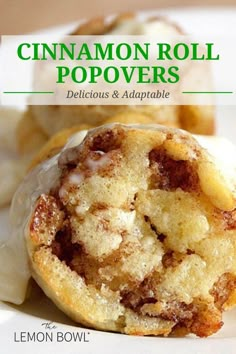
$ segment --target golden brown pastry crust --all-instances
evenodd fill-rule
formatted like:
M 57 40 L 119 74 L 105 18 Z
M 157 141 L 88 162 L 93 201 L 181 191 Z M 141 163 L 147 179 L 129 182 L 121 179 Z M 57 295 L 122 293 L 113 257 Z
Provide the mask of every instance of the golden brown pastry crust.
M 99 329 L 139 335 L 167 335 L 172 332 L 185 333 L 194 333 L 202 337 L 215 333 L 222 325 L 222 311 L 228 307 L 235 305 L 236 273 L 236 237 L 235 196 L 209 155 L 190 135 L 170 128 L 134 126 L 128 127 L 117 124 L 104 126 L 90 132 L 81 145 L 64 151 L 59 158 L 60 178 L 59 185 L 52 188 L 51 192 L 40 196 L 31 215 L 26 240 L 33 276 L 48 296 L 66 313 L 77 322 Z M 211 187 L 213 182 L 214 192 Z

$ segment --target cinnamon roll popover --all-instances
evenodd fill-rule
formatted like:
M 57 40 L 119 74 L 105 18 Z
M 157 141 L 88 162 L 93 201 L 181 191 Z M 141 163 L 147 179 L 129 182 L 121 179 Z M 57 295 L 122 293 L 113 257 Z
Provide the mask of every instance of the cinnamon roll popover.
M 201 337 L 206 337 L 218 331 L 222 325 L 222 312 L 236 303 L 236 225 L 234 181 L 222 172 L 213 158 L 190 134 L 176 129 L 150 125 L 127 126 L 119 124 L 110 124 L 89 131 L 80 145 L 62 150 L 58 158 L 58 182 L 39 196 L 33 206 L 26 231 L 26 241 L 32 276 L 48 296 L 60 309 L 77 322 L 96 329 L 139 335 L 164 335 L 193 333 Z

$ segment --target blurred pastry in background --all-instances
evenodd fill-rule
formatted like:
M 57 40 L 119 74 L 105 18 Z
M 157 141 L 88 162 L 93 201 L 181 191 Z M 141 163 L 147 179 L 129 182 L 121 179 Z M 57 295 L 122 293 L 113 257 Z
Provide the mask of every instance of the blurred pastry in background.
M 22 118 L 19 122 L 17 126 L 17 130 L 16 130 L 18 150 L 21 155 L 30 154 L 32 154 L 40 148 L 47 142 L 48 138 L 48 136 L 43 130 L 37 122 L 32 116 L 30 113 L 30 111 L 26 111 L 22 116 Z
M 0 175 L 0 207 L 8 205 L 19 184 L 25 175 L 29 161 L 29 159 L 19 155 L 18 150 L 16 139 L 16 131 L 18 123 L 22 120 L 22 112 L 13 109 L 9 108 L 0 108 L 0 158 L 1 162 Z
M 196 134 L 204 134 L 209 135 L 214 133 L 214 108 L 211 106 L 199 106 L 196 100 L 196 105 L 186 106 L 164 105 L 102 105 L 104 106 L 96 105 L 67 105 L 47 105 L 34 105 L 28 107 L 29 114 L 43 132 L 49 137 L 61 130 L 79 124 L 88 124 L 92 126 L 97 126 L 103 124 L 105 120 L 117 114 L 124 113 L 131 113 L 144 114 L 147 118 L 147 124 L 150 120 L 154 123 L 181 128 Z M 123 14 L 112 19 L 102 18 L 97 18 L 81 24 L 71 35 L 100 35 L 104 34 L 117 35 L 158 35 L 162 36 L 171 34 L 176 35 L 183 34 L 182 30 L 175 24 L 165 19 L 157 17 L 151 17 L 144 20 L 133 14 Z

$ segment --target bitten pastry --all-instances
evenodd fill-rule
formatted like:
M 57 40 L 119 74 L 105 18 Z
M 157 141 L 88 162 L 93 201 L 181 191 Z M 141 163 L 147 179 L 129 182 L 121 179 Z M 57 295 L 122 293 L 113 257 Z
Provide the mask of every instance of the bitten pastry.
M 28 111 L 33 118 L 46 135 L 51 136 L 61 130 L 78 124 L 85 123 L 94 126 L 104 124 L 107 119 L 117 114 L 123 113 L 144 114 L 147 118 L 146 124 L 150 120 L 154 123 L 185 129 L 193 133 L 210 135 L 214 133 L 214 110 L 212 106 L 199 106 L 199 102 L 196 101 L 196 106 L 154 105 L 108 105 L 100 106 L 96 105 L 68 106 L 61 105 L 37 106 L 29 106 Z M 80 25 L 72 34 L 75 35 L 100 35 L 104 34 L 117 35 L 127 34 L 132 35 L 158 35 L 163 36 L 171 34 L 178 35 L 183 33 L 180 28 L 168 20 L 158 17 L 151 17 L 141 20 L 138 16 L 131 14 L 124 14 L 109 20 L 106 18 L 96 18 Z
M 175 129 L 158 126 L 126 126 L 118 124 L 111 124 L 89 131 L 82 143 L 77 146 L 63 150 L 58 159 L 57 183 L 53 183 L 50 190 L 40 194 L 33 207 L 25 233 L 32 276 L 44 291 L 60 309 L 77 322 L 98 329 L 138 335 L 164 335 L 193 333 L 201 337 L 210 336 L 222 327 L 222 312 L 235 304 L 236 280 L 236 254 L 235 177 L 222 173 L 212 156 L 189 134 Z

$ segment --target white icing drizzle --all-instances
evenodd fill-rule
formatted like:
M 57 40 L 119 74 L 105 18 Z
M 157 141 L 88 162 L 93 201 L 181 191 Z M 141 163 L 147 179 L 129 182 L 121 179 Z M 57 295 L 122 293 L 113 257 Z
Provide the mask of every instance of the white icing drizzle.
M 68 178 L 69 183 L 74 185 L 78 185 L 79 186 L 84 179 L 84 175 L 82 173 L 78 172 L 73 172 L 75 173 L 70 174 Z
M 101 156 L 96 160 L 93 159 L 89 157 L 85 160 L 85 165 L 93 172 L 97 171 L 99 169 L 106 166 L 110 161 L 110 158 L 108 152 L 106 155 L 104 152 L 100 151 L 97 151 L 95 152 Z

